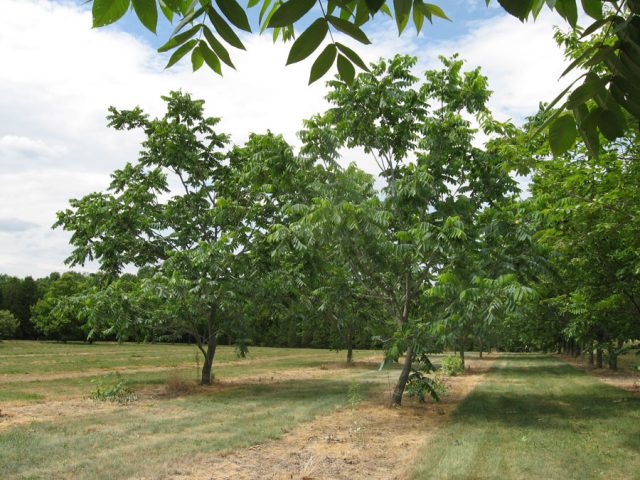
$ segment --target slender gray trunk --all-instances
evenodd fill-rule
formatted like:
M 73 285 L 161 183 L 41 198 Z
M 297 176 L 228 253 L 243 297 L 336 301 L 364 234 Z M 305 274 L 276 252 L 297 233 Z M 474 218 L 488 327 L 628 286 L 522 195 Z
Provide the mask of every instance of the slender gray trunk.
M 215 321 L 215 307 L 211 306 L 207 320 L 207 340 L 206 351 L 203 347 L 199 347 L 204 354 L 204 359 L 201 377 L 201 384 L 210 386 L 212 378 L 212 367 L 217 345 L 217 340 L 214 323 Z

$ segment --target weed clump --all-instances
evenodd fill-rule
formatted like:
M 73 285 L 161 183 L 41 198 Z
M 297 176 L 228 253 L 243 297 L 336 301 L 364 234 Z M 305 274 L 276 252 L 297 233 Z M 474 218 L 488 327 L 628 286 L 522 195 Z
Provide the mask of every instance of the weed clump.
M 91 382 L 97 384 L 95 390 L 90 394 L 90 398 L 97 401 L 109 401 L 116 402 L 120 404 L 127 404 L 137 400 L 138 398 L 134 391 L 129 387 L 127 381 L 123 379 L 119 372 L 116 372 L 109 375 L 107 378 L 94 380 Z
M 166 383 L 165 388 L 165 393 L 170 396 L 177 396 L 184 395 L 188 394 L 192 392 L 194 387 L 192 383 L 184 379 L 184 378 L 179 371 L 173 371 L 169 376 Z

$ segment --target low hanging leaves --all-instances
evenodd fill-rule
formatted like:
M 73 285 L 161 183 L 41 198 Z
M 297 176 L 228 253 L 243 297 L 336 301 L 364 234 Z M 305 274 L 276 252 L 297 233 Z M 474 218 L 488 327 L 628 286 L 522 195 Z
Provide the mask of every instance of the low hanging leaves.
M 330 24 L 338 30 L 348 35 L 361 43 L 365 44 L 367 45 L 371 43 L 365 33 L 358 27 L 354 25 L 348 21 L 334 16 L 330 15 L 326 17 Z
M 272 28 L 289 26 L 304 16 L 315 4 L 317 0 L 289 0 L 278 7 L 269 20 L 268 27 Z
M 235 27 L 251 33 L 251 28 L 246 14 L 244 8 L 239 5 L 235 0 L 216 0 L 217 5 L 224 14 Z
M 100 27 L 116 22 L 125 15 L 130 5 L 130 0 L 94 0 L 92 7 L 93 28 Z
M 336 46 L 332 43 L 327 46 L 316 59 L 311 68 L 309 83 L 309 85 L 325 75 L 334 63 L 337 53 Z
M 566 151 L 574 145 L 577 135 L 575 118 L 570 114 L 562 114 L 554 121 L 549 130 L 549 141 L 550 147 L 554 156 L 560 155 Z
M 156 33 L 158 14 L 156 0 L 133 0 L 132 3 L 137 16 L 143 25 L 152 32 Z
M 287 61 L 287 65 L 298 62 L 305 59 L 318 48 L 328 33 L 328 26 L 326 20 L 323 18 L 319 18 L 308 27 L 296 40 L 291 47 Z
M 355 76 L 355 69 L 349 60 L 343 55 L 339 54 L 337 60 L 337 64 L 338 72 L 340 76 L 345 83 L 349 84 L 353 83 Z

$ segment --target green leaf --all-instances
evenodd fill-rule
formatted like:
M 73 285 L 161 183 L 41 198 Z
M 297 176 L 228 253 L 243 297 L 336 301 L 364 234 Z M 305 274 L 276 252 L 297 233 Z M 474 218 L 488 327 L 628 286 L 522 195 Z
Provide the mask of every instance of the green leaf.
M 358 27 L 347 21 L 341 19 L 337 17 L 331 15 L 326 18 L 336 29 L 350 36 L 356 40 L 364 44 L 369 44 L 371 43 L 364 32 Z
M 225 47 L 218 41 L 208 27 L 205 25 L 203 29 L 205 38 L 207 41 L 210 47 L 218 57 L 221 60 L 230 67 L 235 69 L 235 67 L 231 60 L 229 53 Z
M 156 0 L 132 0 L 133 6 L 137 16 L 145 27 L 154 33 L 156 33 L 158 14 Z
M 188 42 L 177 49 L 172 55 L 168 63 L 165 68 L 166 70 L 172 66 L 193 49 L 197 42 L 195 39 Z
M 431 13 L 429 14 L 431 15 L 427 15 L 430 19 L 432 15 L 441 18 L 445 20 L 450 20 L 449 18 L 441 8 L 437 5 L 433 4 L 425 3 L 423 9 L 423 14 L 425 10 Z
M 526 20 L 526 19 L 533 8 L 533 0 L 498 0 L 499 4 L 510 14 L 516 17 L 522 21 Z
M 578 14 L 576 0 L 556 0 L 555 8 L 561 16 L 567 20 L 571 26 L 575 28 L 577 24 Z
M 204 61 L 204 60 L 201 53 L 200 47 L 198 44 L 193 50 L 191 55 L 191 59 L 193 70 L 194 72 L 198 70 L 203 65 Z
M 196 25 L 190 29 L 177 35 L 173 37 L 166 43 L 162 46 L 158 48 L 158 52 L 165 52 L 174 48 L 177 46 L 182 44 L 194 36 L 202 27 L 202 25 Z
M 338 72 L 341 78 L 345 83 L 350 84 L 352 83 L 355 77 L 355 69 L 349 60 L 343 55 L 339 54 L 337 60 L 337 64 Z
M 170 22 L 172 22 L 174 13 L 166 4 L 163 0 L 159 0 L 159 4 L 162 11 L 166 19 Z
M 601 109 L 598 118 L 598 127 L 602 133 L 608 140 L 612 141 L 620 137 L 624 134 L 625 123 L 624 118 L 620 111 L 616 111 L 615 109 Z
M 312 23 L 296 40 L 291 47 L 286 63 L 287 65 L 296 63 L 306 58 L 318 48 L 328 33 L 328 26 L 326 20 L 323 18 L 319 18 Z
M 573 110 L 577 125 L 580 133 L 588 150 L 592 157 L 597 158 L 599 153 L 599 133 L 597 127 L 597 122 L 592 120 L 596 117 L 594 117 L 587 106 L 583 104 L 578 106 Z
M 356 52 L 343 44 L 339 42 L 335 42 L 336 47 L 353 63 L 363 70 L 368 72 L 369 69 L 362 59 L 358 55 Z
M 248 19 L 244 10 L 235 0 L 215 0 L 220 9 L 233 25 L 234 25 L 238 28 L 251 33 L 251 28 Z
M 584 103 L 593 98 L 602 90 L 603 90 L 608 80 L 606 79 L 595 77 L 597 78 L 588 78 L 583 84 L 578 87 L 570 94 L 566 104 L 567 108 L 572 108 Z
M 364 0 L 358 0 L 357 3 L 356 12 L 354 21 L 355 25 L 360 26 L 367 22 L 370 16 L 369 8 Z
M 269 20 L 268 25 L 269 28 L 283 27 L 291 25 L 301 18 L 316 4 L 316 0 L 289 0 L 279 6 Z
M 222 17 L 217 12 L 213 7 L 207 7 L 207 13 L 215 29 L 222 38 L 229 44 L 239 49 L 245 50 L 244 46 L 236 34 Z
M 262 21 L 263 17 L 271 3 L 271 0 L 264 0 L 262 7 L 259 14 L 259 24 L 262 24 Z M 266 25 L 264 25 L 261 30 L 261 33 L 266 27 Z
M 327 45 L 314 62 L 311 69 L 309 80 L 309 85 L 325 75 L 334 63 L 337 53 L 336 45 L 332 44 Z
M 603 9 L 602 0 L 582 0 L 582 6 L 585 12 L 591 17 L 597 20 L 603 19 Z
M 116 22 L 125 15 L 130 5 L 130 0 L 94 0 L 92 7 L 93 28 L 100 27 Z
M 204 11 L 203 7 L 198 9 L 199 10 L 194 10 L 184 15 L 180 22 L 176 26 L 171 34 L 171 37 L 175 35 L 180 31 L 187 25 L 193 22 L 195 18 L 201 16 Z
M 222 76 L 221 66 L 220 61 L 213 51 L 209 48 L 207 44 L 203 42 L 200 43 L 202 57 L 203 55 L 204 60 L 211 69 L 215 72 Z
M 549 129 L 549 142 L 551 150 L 554 156 L 558 156 L 565 152 L 574 145 L 577 136 L 575 120 L 571 114 L 563 114 L 558 117 Z
M 260 1 L 261 0 L 249 0 L 248 5 L 247 3 L 247 8 L 252 8 L 257 5 Z
M 411 0 L 393 0 L 395 15 L 396 22 L 399 34 L 401 34 L 408 22 L 410 16 L 412 4 Z
M 366 3 L 371 13 L 375 13 L 379 11 L 385 3 L 386 0 L 365 0 Z
M 419 34 L 423 26 L 424 20 L 424 15 L 419 7 L 414 6 L 413 11 L 412 10 L 414 25 L 415 25 L 417 34 Z

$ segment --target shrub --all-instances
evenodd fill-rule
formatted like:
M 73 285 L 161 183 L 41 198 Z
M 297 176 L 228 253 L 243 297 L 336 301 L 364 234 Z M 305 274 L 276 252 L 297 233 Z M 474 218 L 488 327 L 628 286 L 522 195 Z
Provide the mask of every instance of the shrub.
M 94 381 L 93 382 L 97 383 L 96 389 L 91 393 L 90 398 L 99 401 L 108 401 L 117 402 L 121 404 L 126 404 L 137 400 L 137 396 L 127 384 L 126 379 L 125 381 L 117 371 L 115 374 L 111 374 L 105 379 Z
M 451 355 L 443 358 L 442 360 L 441 367 L 444 374 L 450 376 L 456 376 L 464 371 L 464 365 L 462 359 L 457 356 Z
M 19 322 L 11 312 L 7 310 L 0 310 L 0 340 L 5 339 L 12 338 L 15 334 L 19 327 Z
M 436 370 L 434 366 L 426 354 L 422 354 L 416 357 L 412 371 L 410 374 L 406 389 L 408 397 L 417 397 L 421 403 L 425 403 L 427 394 L 436 401 L 440 401 L 440 397 L 445 393 L 445 386 L 438 375 L 432 377 L 428 375 Z
M 413 371 L 409 378 L 406 390 L 409 397 L 417 397 L 421 403 L 425 403 L 427 394 L 436 401 L 440 401 L 442 395 L 446 394 L 446 388 L 444 383 L 437 374 L 433 377 L 425 375 L 417 371 Z

